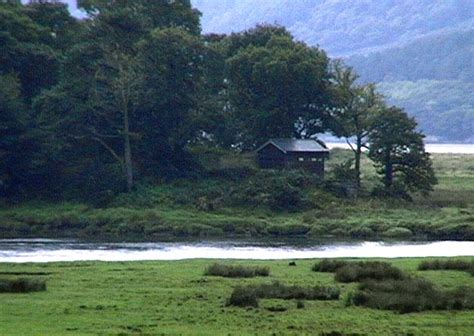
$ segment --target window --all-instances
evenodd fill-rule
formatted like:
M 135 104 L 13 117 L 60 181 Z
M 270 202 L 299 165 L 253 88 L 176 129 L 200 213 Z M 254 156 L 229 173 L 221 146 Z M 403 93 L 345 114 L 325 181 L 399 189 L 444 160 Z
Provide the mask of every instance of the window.
M 297 159 L 301 162 L 304 161 L 304 157 L 300 157 Z
M 311 159 L 312 162 L 316 162 L 318 160 L 315 158 L 311 158 Z

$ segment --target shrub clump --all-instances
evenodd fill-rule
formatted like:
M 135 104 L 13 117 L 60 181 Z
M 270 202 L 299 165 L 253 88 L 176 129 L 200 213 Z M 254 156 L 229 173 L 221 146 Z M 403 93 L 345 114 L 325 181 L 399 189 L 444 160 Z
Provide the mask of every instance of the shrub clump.
M 247 278 L 261 276 L 270 276 L 270 271 L 269 267 L 255 267 L 239 265 L 229 265 L 214 263 L 206 268 L 204 275 L 211 276 L 218 276 L 232 278 Z
M 19 278 L 17 279 L 0 279 L 0 293 L 24 293 L 42 291 L 46 291 L 46 283 L 44 280 L 36 279 Z
M 455 270 L 468 272 L 472 275 L 474 275 L 474 260 L 468 261 L 467 260 L 453 259 L 442 260 L 436 259 L 438 260 L 427 260 L 420 263 L 417 269 L 421 271 L 432 270 Z
M 243 286 L 238 286 L 234 288 L 234 289 L 228 301 L 227 300 L 227 305 L 242 307 L 258 307 L 258 299 L 254 290 L 248 288 Z
M 228 305 L 241 306 L 249 306 L 258 307 L 258 299 L 305 300 L 338 300 L 340 295 L 340 289 L 336 287 L 327 287 L 323 286 L 305 287 L 293 285 L 286 285 L 276 281 L 269 284 L 265 284 L 242 286 L 237 286 L 232 293 L 231 296 L 227 302 Z
M 325 259 L 319 262 L 318 262 L 312 267 L 312 271 L 319 272 L 326 272 L 333 273 L 338 269 L 349 264 L 350 264 L 350 262 L 342 260 L 334 259 Z
M 366 281 L 360 284 L 359 289 L 352 297 L 352 303 L 359 306 L 363 306 L 378 309 L 396 311 L 400 313 L 404 313 L 419 312 L 427 310 L 453 310 L 474 309 L 474 288 L 460 287 L 452 291 L 441 291 L 435 288 L 432 283 L 423 279 L 407 278 L 402 280 L 396 280 L 376 281 L 372 280 Z
M 383 280 L 387 279 L 400 280 L 407 276 L 399 269 L 391 265 L 390 263 L 374 261 L 365 262 L 349 263 L 342 267 L 337 268 L 335 272 L 335 281 L 347 283 L 350 282 L 358 282 L 369 279 L 376 280 Z
M 383 236 L 389 238 L 409 238 L 413 236 L 413 232 L 410 229 L 402 227 L 393 227 L 383 232 Z
M 311 300 L 338 300 L 340 295 L 340 290 L 336 287 L 317 286 L 309 287 L 305 287 L 294 285 L 289 286 L 276 281 L 269 284 L 263 284 L 251 286 L 255 292 L 258 298 L 277 299 L 289 300 L 291 299 L 304 300 L 302 299 Z

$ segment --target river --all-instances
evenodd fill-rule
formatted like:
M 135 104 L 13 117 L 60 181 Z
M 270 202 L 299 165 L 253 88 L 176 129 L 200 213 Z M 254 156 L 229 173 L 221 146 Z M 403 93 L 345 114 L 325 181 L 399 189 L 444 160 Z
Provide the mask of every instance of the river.
M 474 154 L 474 144 L 433 144 L 427 143 L 425 146 L 426 151 L 430 153 L 449 154 Z M 350 149 L 349 145 L 346 143 L 327 142 L 326 144 L 330 149 L 335 148 L 341 148 Z
M 266 260 L 349 257 L 384 258 L 415 257 L 439 257 L 474 256 L 474 242 L 468 241 L 407 242 L 361 242 L 327 243 L 302 241 L 284 242 L 244 242 L 226 241 L 214 242 L 210 241 L 198 242 L 154 243 L 94 243 L 63 240 L 25 239 L 12 239 L 10 240 L 0 240 L 0 262 L 22 263 L 27 262 L 59 262 L 82 261 L 128 261 L 161 260 L 206 259 L 257 259 Z

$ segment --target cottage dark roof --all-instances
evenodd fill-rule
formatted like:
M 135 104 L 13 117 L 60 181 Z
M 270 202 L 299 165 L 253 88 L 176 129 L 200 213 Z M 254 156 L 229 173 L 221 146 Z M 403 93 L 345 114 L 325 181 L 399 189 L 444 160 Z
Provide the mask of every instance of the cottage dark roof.
M 271 139 L 256 150 L 259 151 L 265 147 L 269 144 L 272 144 L 278 148 L 285 153 L 290 152 L 329 152 L 329 149 L 325 146 L 323 142 L 310 139 L 303 139 L 305 140 L 297 139 L 286 139 L 280 138 L 282 139 Z

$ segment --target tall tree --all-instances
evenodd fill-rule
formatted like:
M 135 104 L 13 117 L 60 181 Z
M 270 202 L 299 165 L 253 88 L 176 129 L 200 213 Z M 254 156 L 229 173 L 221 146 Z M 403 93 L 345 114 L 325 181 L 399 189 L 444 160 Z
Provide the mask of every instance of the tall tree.
M 253 148 L 272 137 L 309 137 L 325 130 L 325 113 L 329 103 L 329 83 L 328 58 L 324 52 L 316 48 L 312 48 L 302 43 L 293 41 L 291 37 L 279 34 L 270 38 L 264 46 L 257 47 L 252 44 L 241 50 L 228 60 L 228 72 L 226 77 L 229 82 L 229 96 L 232 110 L 240 128 L 237 141 L 245 148 Z
M 110 13 L 114 13 L 114 21 L 119 25 L 126 29 L 130 21 L 128 17 L 141 17 L 140 23 L 145 29 L 149 31 L 155 28 L 175 27 L 179 27 L 194 35 L 199 35 L 201 31 L 200 20 L 201 13 L 197 10 L 193 9 L 190 0 L 136 0 L 132 1 L 128 0 L 78 0 L 78 7 L 82 8 L 90 15 L 94 17 L 101 16 L 106 16 Z
M 20 93 L 20 86 L 16 77 L 12 75 L 0 76 L 0 173 L 0 196 L 8 196 L 18 191 L 24 184 L 29 165 L 29 159 L 27 153 L 27 139 L 26 141 L 27 121 L 26 106 L 23 104 Z
M 375 85 L 371 84 L 361 85 L 357 83 L 358 76 L 352 68 L 346 66 L 340 61 L 333 62 L 333 76 L 335 84 L 333 87 L 333 96 L 335 108 L 331 109 L 331 128 L 333 133 L 340 137 L 344 137 L 354 154 L 354 171 L 355 183 L 358 189 L 361 187 L 361 160 L 363 148 L 368 148 L 367 142 L 368 137 L 373 126 L 373 122 L 377 113 L 384 105 L 382 96 L 376 93 Z
M 106 166 L 115 161 L 121 168 L 127 191 L 132 189 L 137 169 L 143 172 L 150 163 L 148 156 L 156 157 L 155 146 L 165 143 L 188 141 L 187 136 L 180 137 L 180 132 L 187 128 L 188 122 L 182 122 L 183 109 L 187 113 L 195 102 L 188 99 L 194 93 L 195 69 L 199 68 L 200 51 L 194 50 L 200 40 L 196 35 L 200 30 L 198 13 L 193 11 L 188 1 L 96 1 L 92 0 L 79 3 L 90 12 L 91 17 L 87 22 L 81 42 L 68 51 L 63 61 L 61 83 L 35 101 L 35 108 L 42 116 L 42 125 L 61 138 L 64 149 L 74 146 L 78 155 L 90 156 L 93 148 L 99 148 L 102 152 L 101 158 Z M 69 149 L 62 151 L 71 155 Z M 89 152 L 84 152 L 84 148 L 90 148 Z M 167 29 L 167 25 L 176 27 Z M 172 149 L 180 147 L 173 145 Z
M 199 125 L 195 123 L 200 102 L 203 79 L 203 68 L 202 68 L 204 49 L 202 41 L 199 37 L 190 34 L 182 28 L 155 29 L 139 45 L 139 59 L 146 74 L 144 81 L 144 96 L 136 120 L 136 124 L 141 131 L 142 136 L 139 148 L 142 166 L 151 169 L 161 168 L 164 170 L 186 168 L 181 165 L 187 162 L 184 148 L 196 135 Z
M 77 33 L 84 25 L 70 14 L 67 4 L 56 0 L 30 0 L 25 8 L 25 14 L 37 24 L 49 30 L 47 37 L 46 43 L 57 52 L 63 52 L 77 42 L 77 37 L 81 35 Z
M 432 166 L 430 155 L 425 150 L 423 141 L 424 135 L 416 130 L 417 123 L 414 119 L 409 117 L 403 110 L 396 107 L 386 108 L 378 114 L 374 121 L 374 126 L 369 136 L 370 145 L 369 156 L 375 163 L 379 173 L 383 175 L 382 180 L 387 193 L 402 196 L 408 196 L 408 192 L 419 192 L 425 195 L 434 189 L 432 188 L 437 182 Z
M 25 6 L 18 4 L 0 2 L 0 74 L 16 74 L 20 82 L 21 94 L 23 98 L 26 102 L 30 102 L 42 89 L 48 88 L 56 83 L 59 66 L 59 62 L 58 55 L 55 51 L 49 44 L 52 40 L 50 30 L 34 21 L 27 15 L 28 11 Z

